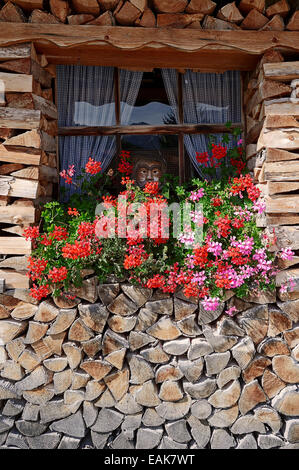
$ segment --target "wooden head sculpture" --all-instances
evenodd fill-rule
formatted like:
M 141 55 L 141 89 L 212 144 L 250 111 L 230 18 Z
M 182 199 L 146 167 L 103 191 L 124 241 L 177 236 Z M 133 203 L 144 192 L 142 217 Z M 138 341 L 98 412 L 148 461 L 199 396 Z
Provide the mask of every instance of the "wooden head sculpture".
M 147 182 L 160 182 L 161 177 L 166 171 L 166 162 L 163 158 L 152 156 L 154 157 L 141 156 L 143 157 L 136 158 L 132 174 L 132 179 L 134 179 L 139 187 L 143 188 Z

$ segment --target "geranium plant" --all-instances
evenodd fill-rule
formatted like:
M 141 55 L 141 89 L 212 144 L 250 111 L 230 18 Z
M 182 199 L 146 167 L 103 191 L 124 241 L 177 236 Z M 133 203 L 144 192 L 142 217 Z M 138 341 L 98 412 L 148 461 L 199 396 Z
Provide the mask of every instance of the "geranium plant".
M 100 163 L 90 159 L 82 173 L 81 196 L 74 195 L 67 205 L 54 202 L 46 204 L 42 217 L 43 223 L 43 233 L 36 227 L 27 228 L 24 235 L 33 241 L 34 251 L 29 260 L 29 276 L 33 283 L 31 295 L 39 300 L 52 293 L 55 297 L 62 292 L 72 292 L 72 287 L 81 286 L 83 269 L 92 269 L 102 283 L 109 278 L 127 279 L 132 283 L 150 288 L 158 288 L 168 294 L 182 288 L 185 295 L 199 298 L 207 311 L 216 309 L 228 290 L 233 291 L 241 298 L 251 289 L 275 289 L 274 277 L 277 272 L 274 262 L 274 254 L 269 250 L 270 242 L 256 225 L 255 214 L 264 212 L 264 203 L 259 199 L 260 193 L 249 174 L 242 174 L 242 164 L 233 166 L 236 175 L 231 178 L 218 180 L 196 179 L 179 186 L 175 177 L 165 177 L 162 185 L 150 182 L 142 190 L 129 178 L 132 168 L 129 152 L 123 152 L 116 172 L 109 171 L 103 176 Z M 175 216 L 166 209 L 175 202 L 183 210 L 191 207 L 188 226 L 183 224 L 179 233 L 174 233 Z M 109 193 L 107 189 L 111 184 L 111 178 L 120 177 L 123 189 L 118 195 Z M 72 167 L 60 174 L 71 185 L 75 176 Z M 211 147 L 216 162 L 222 161 L 214 153 L 223 154 L 229 150 Z M 293 252 L 284 250 L 280 255 L 283 259 L 293 257 Z M 200 227 L 202 236 L 199 243 L 195 236 Z M 237 151 L 240 163 L 243 158 L 238 143 Z M 96 191 L 99 181 L 103 181 L 100 194 Z M 96 205 L 101 202 L 101 210 L 97 211 Z M 201 204 L 200 211 L 193 204 Z M 89 194 L 96 194 L 91 201 Z M 86 195 L 90 201 L 86 204 Z M 153 214 L 153 206 L 157 212 Z

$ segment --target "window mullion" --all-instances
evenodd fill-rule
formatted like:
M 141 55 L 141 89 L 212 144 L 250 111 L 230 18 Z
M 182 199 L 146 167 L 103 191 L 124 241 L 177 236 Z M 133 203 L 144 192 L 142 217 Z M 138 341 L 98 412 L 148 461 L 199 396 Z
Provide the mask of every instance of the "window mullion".
M 178 135 L 178 139 L 179 167 L 179 181 L 181 185 L 185 180 L 185 171 L 184 138 L 184 134 L 180 131 Z M 178 100 L 178 116 L 179 124 L 182 125 L 184 121 L 183 100 L 182 74 L 177 71 L 177 78 Z

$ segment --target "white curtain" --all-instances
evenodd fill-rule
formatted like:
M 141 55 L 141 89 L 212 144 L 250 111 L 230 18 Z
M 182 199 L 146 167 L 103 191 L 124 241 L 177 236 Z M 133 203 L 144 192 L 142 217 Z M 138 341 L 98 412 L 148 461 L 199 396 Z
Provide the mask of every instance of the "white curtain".
M 182 75 L 183 93 L 184 123 L 189 124 L 224 124 L 229 121 L 234 122 L 241 122 L 241 98 L 240 72 L 229 71 L 222 74 L 208 73 L 199 73 L 188 70 Z M 201 166 L 196 159 L 196 152 L 207 152 L 208 136 L 201 134 L 194 134 L 184 136 L 185 147 L 193 165 L 197 172 L 202 176 Z M 174 69 L 162 69 L 162 73 L 168 97 L 176 122 L 178 122 L 178 97 L 177 74 Z M 221 141 L 222 135 L 218 134 L 215 139 L 217 144 Z
M 57 69 L 58 117 L 59 127 L 84 126 L 111 126 L 115 124 L 114 67 L 59 65 Z M 74 165 L 77 173 L 84 167 L 90 157 L 102 162 L 103 172 L 107 169 L 116 152 L 116 138 L 112 136 L 60 136 L 59 143 L 60 169 L 67 169 L 69 165 Z M 121 108 L 126 105 L 125 113 L 123 113 L 122 124 L 128 124 L 139 90 L 143 73 L 121 70 L 119 75 Z M 61 180 L 61 185 L 65 187 L 69 196 L 77 189 L 64 184 Z

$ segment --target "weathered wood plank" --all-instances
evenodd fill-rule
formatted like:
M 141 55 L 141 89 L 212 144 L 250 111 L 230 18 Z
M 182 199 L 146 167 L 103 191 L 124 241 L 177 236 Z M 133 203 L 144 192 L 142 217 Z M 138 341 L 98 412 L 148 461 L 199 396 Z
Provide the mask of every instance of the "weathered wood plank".
M 2 82 L 5 88 L 5 92 L 34 92 L 33 76 L 31 75 L 0 72 L 0 83 Z
M 291 181 L 283 182 L 277 182 L 269 181 L 268 184 L 268 191 L 269 195 L 272 195 L 294 191 L 298 191 L 299 189 L 299 181 L 297 182 L 289 182 Z
M 34 199 L 39 195 L 40 188 L 38 182 L 36 181 L 20 179 L 12 177 L 6 176 L 0 176 L 0 195 L 15 197 Z
M 0 253 L 3 254 L 30 254 L 31 252 L 31 243 L 30 241 L 26 241 L 26 239 L 21 237 L 0 237 Z
M 288 149 L 292 150 L 299 149 L 299 131 L 295 129 L 290 129 L 286 130 L 279 130 L 271 131 L 266 133 L 262 133 L 258 141 L 257 150 L 259 150 L 265 147 L 277 148 L 284 149 Z
M 24 44 L 19 44 L 10 46 L 0 47 L 0 59 L 1 61 L 5 60 L 23 59 L 30 58 L 32 55 L 32 47 L 33 47 L 31 43 L 26 43 Z
M 19 273 L 19 272 L 7 269 L 1 269 L 0 272 L 0 278 L 5 280 L 5 285 L 7 289 L 25 289 L 29 288 L 29 279 L 26 273 Z
M 37 110 L 18 109 L 14 108 L 6 107 L 8 108 L 0 108 L 0 127 L 6 128 L 19 129 L 37 129 L 40 127 L 41 117 L 41 112 Z
M 0 222 L 7 224 L 31 224 L 35 222 L 35 218 L 36 210 L 34 207 L 30 207 L 19 205 L 10 205 L 8 206 L 0 206 Z
M 286 162 L 265 163 L 265 179 L 268 181 L 299 181 L 299 161 L 293 161 L 289 162 L 285 161 Z
M 264 64 L 263 68 L 265 77 L 272 80 L 285 81 L 291 81 L 299 76 L 299 61 L 295 61 L 293 62 L 286 62 L 275 64 Z
M 286 161 L 299 160 L 299 154 L 286 151 L 286 150 L 271 148 L 267 148 L 266 151 L 266 162 L 275 162 Z
M 10 149 L 5 148 L 1 143 L 0 145 L 0 162 L 18 163 L 23 164 L 34 165 L 38 165 L 40 164 L 41 156 L 41 152 L 36 151 L 36 153 L 33 153 L 29 151 L 28 154 L 25 150 L 23 151 L 15 151 Z

